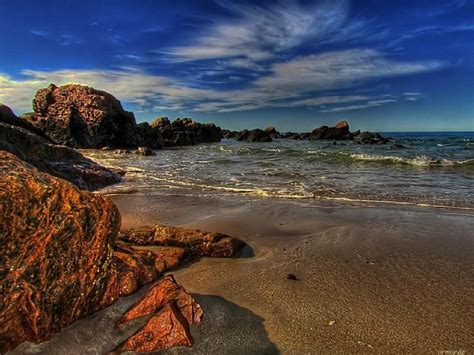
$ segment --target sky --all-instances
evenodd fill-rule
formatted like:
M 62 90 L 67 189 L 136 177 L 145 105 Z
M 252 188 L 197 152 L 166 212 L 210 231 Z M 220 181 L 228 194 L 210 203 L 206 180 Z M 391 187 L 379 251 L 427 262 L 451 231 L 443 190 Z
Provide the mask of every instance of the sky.
M 274 126 L 283 131 L 307 131 L 324 124 L 329 125 L 343 119 L 350 123 L 351 128 L 386 132 L 403 131 L 474 131 L 474 0 L 398 0 L 242 1 L 220 0 L 209 1 L 155 0 L 19 0 L 0 0 L 0 102 L 12 107 L 18 114 L 31 111 L 31 101 L 36 91 L 50 84 L 80 83 L 109 92 L 118 98 L 126 109 L 134 112 L 138 122 L 149 121 L 158 116 L 189 117 L 202 122 L 214 122 L 224 128 L 237 129 Z

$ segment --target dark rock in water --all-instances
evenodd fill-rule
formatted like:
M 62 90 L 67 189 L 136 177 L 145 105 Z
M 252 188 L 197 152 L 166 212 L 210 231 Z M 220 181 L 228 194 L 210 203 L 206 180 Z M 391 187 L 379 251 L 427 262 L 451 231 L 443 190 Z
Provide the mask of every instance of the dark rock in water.
M 52 144 L 50 140 L 36 134 L 36 130 L 31 131 L 22 127 L 27 127 L 29 125 L 17 124 L 23 120 L 19 117 L 15 125 L 7 124 L 12 118 L 6 120 L 0 116 L 0 150 L 4 150 L 14 154 L 33 165 L 42 171 L 72 182 L 77 186 L 84 189 L 94 190 L 121 181 L 121 176 L 110 170 L 103 167 L 69 147 Z
M 180 119 L 170 122 L 168 118 L 164 117 L 155 120 L 151 125 L 151 127 L 160 129 L 163 139 L 163 144 L 165 147 L 184 146 L 193 145 L 203 143 L 220 142 L 222 135 L 221 129 L 214 124 L 202 124 L 194 121 L 188 118 Z
M 265 130 L 270 136 L 272 139 L 276 139 L 281 137 L 280 133 L 274 128 L 276 127 L 267 127 Z
M 222 137 L 228 139 L 236 139 L 240 132 L 236 131 L 231 131 L 226 129 L 222 129 Z
M 356 142 L 360 144 L 384 144 L 388 142 L 389 142 L 389 140 L 383 137 L 378 133 L 363 131 L 365 132 L 361 132 L 357 135 L 355 137 Z
M 128 149 L 117 149 L 112 152 L 116 155 L 126 155 L 133 154 L 133 151 Z
M 206 124 L 200 124 L 200 127 L 197 128 L 197 139 L 199 143 L 205 143 L 220 142 L 222 137 L 222 134 L 221 129 L 214 124 L 212 123 L 208 123 Z
M 298 133 L 290 132 L 286 132 L 281 135 L 281 139 L 282 138 L 293 140 L 301 140 L 302 138 L 300 134 Z
M 157 127 L 152 127 L 149 123 L 145 122 L 137 125 L 137 133 L 139 137 L 139 141 L 140 145 L 153 149 L 161 149 L 163 146 L 163 138 L 160 129 Z
M 145 156 L 153 156 L 157 154 L 152 150 L 146 147 L 138 147 L 137 150 L 134 151 L 134 154 Z
M 252 130 L 246 130 L 239 132 L 238 136 L 237 136 L 236 140 L 240 141 L 257 142 L 272 142 L 272 139 L 269 134 L 265 131 L 261 129 L 254 129 Z
M 12 154 L 1 151 L 0 156 L 0 200 L 2 204 L 0 211 L 0 233 L 2 246 L 0 250 L 0 292 L 1 296 L 0 315 L 0 352 L 4 353 L 24 341 L 39 342 L 47 340 L 54 334 L 75 321 L 110 305 L 120 297 L 133 293 L 146 283 L 153 282 L 165 271 L 192 257 L 207 256 L 232 256 L 245 243 L 225 235 L 163 226 L 156 226 L 139 232 L 121 232 L 119 241 L 120 216 L 116 207 L 108 198 L 79 189 L 66 181 L 42 172 Z M 131 319 L 138 313 L 154 314 L 148 323 L 125 344 L 136 350 L 150 348 L 143 341 L 153 345 L 153 349 L 162 349 L 177 345 L 190 345 L 191 339 L 185 328 L 199 321 L 202 316 L 202 310 L 184 290 L 173 284 L 174 280 L 165 279 L 153 288 L 153 294 L 147 293 L 143 302 L 129 310 L 124 318 Z M 149 306 L 157 305 L 160 301 L 152 295 L 163 296 L 164 311 L 155 314 L 156 309 L 151 312 Z M 135 241 L 143 247 L 137 248 L 126 241 Z M 145 245 L 153 245 L 148 250 Z
M 309 139 L 314 140 L 318 140 L 322 139 L 329 140 L 348 140 L 353 139 L 353 137 L 349 130 L 349 126 L 347 121 L 342 121 L 337 123 L 335 127 L 322 126 L 312 131 Z
M 36 93 L 33 103 L 34 115 L 23 116 L 55 142 L 76 148 L 100 148 L 104 146 L 111 146 L 115 148 L 124 147 L 136 147 L 140 142 L 133 113 L 124 110 L 119 100 L 110 94 L 90 87 L 74 84 L 57 87 L 53 84 L 48 87 L 40 90 Z

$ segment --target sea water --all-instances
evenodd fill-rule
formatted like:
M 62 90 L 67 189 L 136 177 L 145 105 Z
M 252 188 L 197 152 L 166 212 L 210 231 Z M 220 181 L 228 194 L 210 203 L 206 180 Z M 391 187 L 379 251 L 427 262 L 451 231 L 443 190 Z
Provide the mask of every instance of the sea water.
M 474 209 L 474 132 L 424 133 L 383 133 L 392 138 L 391 143 L 378 145 L 361 145 L 351 141 L 300 141 L 277 139 L 270 143 L 249 143 L 226 139 L 219 143 L 159 150 L 156 156 L 144 157 L 133 155 L 118 155 L 108 151 L 86 151 L 87 155 L 104 165 L 124 169 L 126 174 L 123 182 L 102 191 L 110 194 L 129 193 L 158 194 L 210 194 L 224 197 L 236 194 L 285 200 L 297 200 L 309 204 L 317 200 L 326 200 L 368 203 L 381 203 Z

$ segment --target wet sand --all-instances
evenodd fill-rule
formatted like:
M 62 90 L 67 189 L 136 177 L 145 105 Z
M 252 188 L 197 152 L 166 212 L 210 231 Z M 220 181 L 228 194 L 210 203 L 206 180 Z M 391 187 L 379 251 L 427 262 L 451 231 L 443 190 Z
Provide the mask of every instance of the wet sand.
M 462 349 L 471 354 L 474 349 L 474 215 L 439 209 L 345 206 L 328 205 L 310 207 L 267 199 L 260 200 L 201 198 L 193 196 L 131 195 L 111 196 L 122 212 L 124 228 L 156 223 L 162 223 L 223 232 L 244 240 L 249 244 L 236 259 L 204 259 L 173 272 L 178 282 L 194 295 L 205 311 L 205 323 L 191 330 L 196 342 L 192 349 L 176 348 L 165 353 L 229 354 L 272 353 L 294 354 L 311 353 L 430 353 Z M 17 352 L 64 353 L 105 353 L 127 335 L 111 329 L 113 322 L 137 296 L 131 296 L 108 309 L 76 323 L 41 346 L 22 345 Z M 288 273 L 296 275 L 299 280 L 287 280 Z

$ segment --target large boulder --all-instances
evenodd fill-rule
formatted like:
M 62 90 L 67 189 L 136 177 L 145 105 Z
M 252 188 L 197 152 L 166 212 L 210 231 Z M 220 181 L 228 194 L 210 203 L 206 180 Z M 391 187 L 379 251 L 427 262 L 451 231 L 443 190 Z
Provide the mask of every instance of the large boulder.
M 318 140 L 322 139 L 329 140 L 348 140 L 353 139 L 353 137 L 349 130 L 349 124 L 345 121 L 339 121 L 334 127 L 322 126 L 313 130 L 309 138 L 311 140 Z
M 258 142 L 272 142 L 272 139 L 269 133 L 261 129 L 255 129 L 251 130 L 244 130 L 240 132 L 236 138 L 237 141 Z
M 119 100 L 110 94 L 90 87 L 74 84 L 66 85 L 58 87 L 52 84 L 46 88 L 41 89 L 37 92 L 33 101 L 34 114 L 23 116 L 55 142 L 75 148 L 100 148 L 106 146 L 117 147 L 135 147 L 140 144 L 133 113 L 124 110 Z
M 120 175 L 104 167 L 85 157 L 80 153 L 69 147 L 54 144 L 48 139 L 38 134 L 37 130 L 30 126 L 29 123 L 20 118 L 16 117 L 11 110 L 9 116 L 0 116 L 0 149 L 14 154 L 25 161 L 29 162 L 42 171 L 69 181 L 73 183 L 80 188 L 92 190 L 122 181 Z
M 65 181 L 39 171 L 12 154 L 0 150 L 0 199 L 2 203 L 0 210 L 0 261 L 0 353 L 23 341 L 37 342 L 45 340 L 74 321 L 93 312 L 103 300 L 103 296 L 113 272 L 113 247 L 120 225 L 120 216 L 118 210 L 110 200 L 101 196 L 82 191 Z

